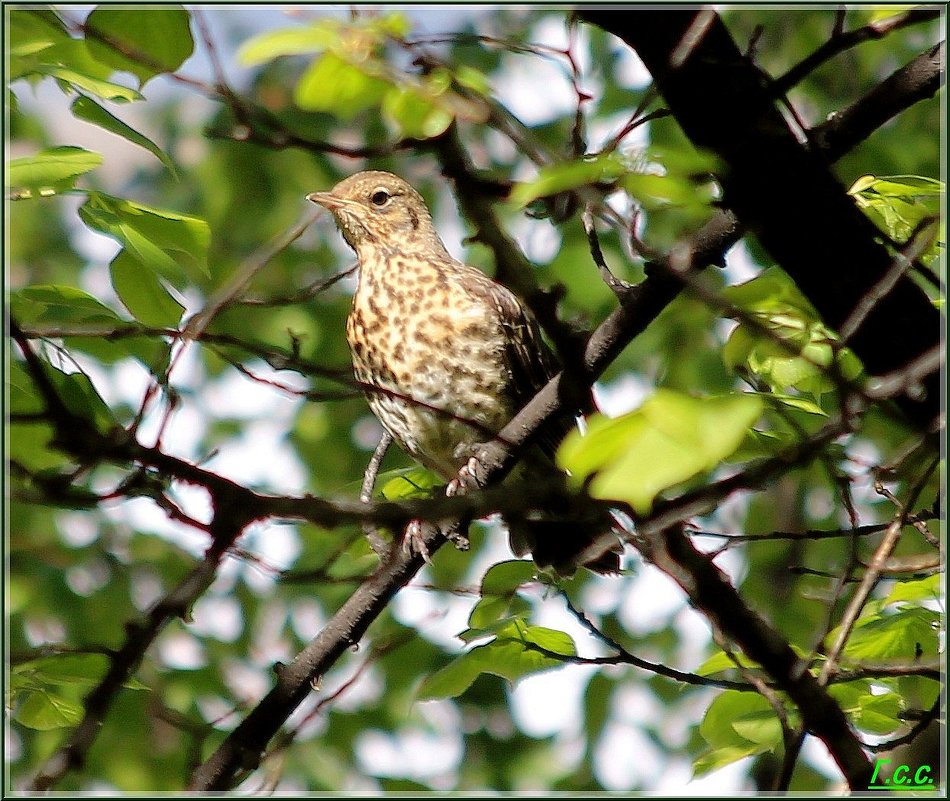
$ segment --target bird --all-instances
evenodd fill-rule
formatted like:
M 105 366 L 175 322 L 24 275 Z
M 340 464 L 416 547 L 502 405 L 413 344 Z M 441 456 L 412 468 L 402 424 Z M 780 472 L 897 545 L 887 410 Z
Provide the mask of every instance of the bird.
M 449 495 L 460 490 L 458 476 L 477 469 L 471 448 L 494 437 L 560 369 L 557 358 L 542 337 L 536 318 L 513 292 L 481 271 L 452 257 L 439 236 L 424 198 L 410 183 L 392 173 L 372 170 L 350 175 L 328 191 L 311 192 L 306 199 L 327 209 L 358 260 L 358 281 L 345 329 L 355 376 L 379 422 L 406 453 L 447 480 Z M 583 536 L 570 524 L 520 521 L 508 526 L 512 551 L 520 557 L 531 551 L 536 564 L 569 575 L 576 567 L 572 559 L 604 529 Z M 600 573 L 617 572 L 620 558 L 612 550 L 586 566 Z M 574 422 L 570 421 L 543 437 L 541 445 L 549 457 Z

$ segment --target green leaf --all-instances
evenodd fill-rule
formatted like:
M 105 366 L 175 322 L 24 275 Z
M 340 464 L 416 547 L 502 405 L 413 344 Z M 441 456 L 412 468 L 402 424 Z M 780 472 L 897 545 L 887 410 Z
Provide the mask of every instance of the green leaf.
M 53 12 L 34 9 L 10 9 L 8 19 L 8 23 L 10 54 L 14 56 L 28 56 L 61 42 L 68 41 L 70 38 L 61 21 Z
M 109 665 L 108 657 L 104 654 L 92 653 L 66 653 L 51 655 L 39 656 L 35 659 L 20 663 L 12 667 L 11 673 L 19 678 L 46 685 L 70 685 L 93 686 L 101 680 Z M 149 690 L 148 686 L 131 676 L 122 686 L 130 689 Z
M 418 697 L 422 700 L 460 696 L 480 674 L 485 673 L 498 676 L 513 682 L 525 676 L 563 666 L 563 661 L 533 649 L 530 645 L 537 645 L 551 652 L 571 656 L 576 655 L 576 649 L 572 639 L 563 632 L 536 626 L 529 626 L 520 621 L 508 624 L 492 642 L 474 647 L 454 660 L 446 667 L 429 676 L 422 684 Z
M 891 604 L 901 602 L 914 602 L 928 600 L 939 600 L 942 596 L 943 585 L 942 576 L 936 574 L 925 578 L 908 581 L 897 582 L 895 586 L 885 600 L 885 604 Z
M 63 146 L 42 151 L 33 156 L 10 160 L 8 165 L 7 182 L 8 187 L 13 190 L 17 197 L 24 198 L 54 195 L 73 188 L 78 177 L 98 167 L 103 161 L 103 157 L 98 153 L 71 146 Z
M 100 433 L 105 433 L 115 427 L 116 421 L 111 410 L 101 397 L 89 377 L 80 371 L 68 374 L 52 369 L 51 374 L 59 396 L 70 411 L 79 418 L 89 421 Z
M 882 616 L 872 615 L 859 620 L 847 643 L 842 656 L 842 662 L 877 662 L 895 660 L 911 662 L 921 657 L 931 659 L 936 657 L 938 652 L 938 628 L 942 617 L 937 613 L 921 607 L 902 608 L 898 613 Z M 830 645 L 837 637 L 839 629 L 835 628 L 825 640 Z
M 559 466 L 569 472 L 577 485 L 592 477 L 588 490 L 593 497 L 628 501 L 638 513 L 648 513 L 658 493 L 717 466 L 739 447 L 751 425 L 761 414 L 763 407 L 762 399 L 750 394 L 704 398 L 695 398 L 672 390 L 660 389 L 636 411 L 614 419 L 595 414 L 589 421 L 587 435 L 572 431 L 558 450 L 557 459 Z
M 524 560 L 508 560 L 492 566 L 484 575 L 481 586 L 481 597 L 470 614 L 468 624 L 471 629 L 482 630 L 498 620 L 503 618 L 527 613 L 529 607 L 526 601 L 517 595 L 517 590 L 526 583 L 536 580 L 537 569 L 533 562 Z
M 849 682 L 835 684 L 829 687 L 829 692 L 847 715 L 854 726 L 862 730 L 875 734 L 887 734 L 896 730 L 903 724 L 899 717 L 903 706 L 900 696 L 895 692 L 872 693 L 872 683 L 869 679 Z
M 25 701 L 19 705 L 13 716 L 15 720 L 24 726 L 38 730 L 49 730 L 69 727 L 75 725 L 81 721 L 83 716 L 83 707 L 79 704 L 68 700 L 57 694 L 42 690 L 36 690 L 28 693 Z
M 71 111 L 77 118 L 96 125 L 110 132 L 118 135 L 150 152 L 160 160 L 177 179 L 178 175 L 173 163 L 167 154 L 152 141 L 123 122 L 90 98 L 81 94 L 72 104 Z
M 113 287 L 120 299 L 132 316 L 145 325 L 152 327 L 176 327 L 184 311 L 184 306 L 174 299 L 163 285 L 157 274 L 146 268 L 124 248 L 110 264 L 110 273 Z
M 266 32 L 253 37 L 243 44 L 238 50 L 237 58 L 242 66 L 255 66 L 281 56 L 296 55 L 322 52 L 339 42 L 341 23 L 336 20 L 325 19 L 310 25 Z
M 626 171 L 627 167 L 614 154 L 545 166 L 540 169 L 538 175 L 534 180 L 517 184 L 511 193 L 509 199 L 511 203 L 519 207 L 523 207 L 540 198 L 548 197 L 589 184 L 615 180 Z
M 694 671 L 697 675 L 704 676 L 709 676 L 721 672 L 736 669 L 736 664 L 730 656 L 723 651 L 719 651 L 708 659 Z M 742 652 L 734 654 L 736 658 L 741 665 L 748 668 L 758 668 L 758 664 L 748 659 Z
M 645 173 L 632 173 L 624 176 L 622 182 L 623 188 L 647 210 L 654 210 L 669 206 L 688 207 L 708 205 L 713 199 L 712 185 L 699 185 L 687 178 L 671 175 L 660 175 Z
M 82 90 L 105 100 L 116 102 L 131 102 L 145 99 L 138 91 L 76 70 L 58 66 L 46 65 L 39 65 L 34 71 L 40 74 L 55 78 L 76 90 Z
M 453 121 L 454 115 L 417 88 L 409 86 L 402 87 L 394 86 L 385 93 L 382 104 L 383 113 L 400 131 L 401 136 L 421 139 L 432 138 L 444 132 Z
M 768 750 L 757 744 L 748 742 L 743 746 L 728 746 L 709 751 L 697 758 L 693 764 L 693 775 L 698 778 L 735 762 L 741 759 L 761 753 Z
M 480 70 L 475 69 L 463 64 L 455 67 L 454 72 L 454 78 L 460 85 L 486 97 L 491 95 L 491 86 L 489 78 Z
M 745 312 L 770 333 L 763 333 L 741 318 L 722 351 L 725 364 L 732 369 L 743 367 L 765 381 L 777 392 L 791 388 L 817 396 L 834 388 L 836 384 L 828 374 L 833 361 L 837 358 L 836 369 L 847 379 L 857 378 L 861 372 L 860 362 L 849 349 L 835 349 L 837 338 L 820 320 L 815 310 L 790 278 L 780 268 L 770 268 L 759 276 L 743 284 L 727 287 L 722 292 L 723 298 Z
M 388 477 L 379 493 L 388 500 L 395 501 L 430 497 L 433 488 L 444 484 L 444 480 L 437 474 L 432 471 L 422 467 L 417 466 L 388 472 L 379 478 L 384 479 Z
M 105 331 L 125 322 L 114 311 L 89 294 L 77 288 L 59 285 L 37 285 L 25 287 L 10 294 L 11 314 L 21 325 L 32 326 L 81 325 L 85 328 L 95 328 L 102 327 Z
M 92 54 L 100 61 L 118 70 L 132 73 L 138 77 L 140 87 L 157 74 L 176 71 L 193 52 L 194 44 L 191 34 L 189 13 L 180 5 L 168 5 L 157 8 L 136 9 L 130 13 L 127 9 L 99 6 L 89 15 L 85 23 L 86 40 Z
M 925 219 L 941 220 L 934 242 L 921 257 L 927 265 L 939 255 L 946 237 L 941 211 L 946 186 L 941 181 L 921 176 L 906 175 L 878 177 L 868 175 L 861 178 L 853 184 L 849 192 L 868 217 L 895 242 L 905 243 Z
M 345 60 L 334 53 L 328 51 L 315 60 L 303 74 L 294 91 L 295 103 L 304 110 L 329 113 L 343 120 L 350 120 L 361 111 L 378 106 L 393 84 Z
M 708 708 L 700 725 L 700 732 L 706 742 L 715 748 L 731 747 L 746 748 L 752 743 L 762 751 L 772 750 L 782 742 L 780 722 L 768 701 L 758 693 L 729 690 L 720 694 Z
M 129 254 L 145 267 L 156 272 L 177 288 L 181 288 L 187 283 L 186 274 L 197 280 L 210 277 L 207 261 L 210 232 L 208 224 L 202 219 L 148 206 L 97 192 L 90 192 L 87 202 L 79 209 L 79 215 L 87 225 L 116 239 L 129 250 Z

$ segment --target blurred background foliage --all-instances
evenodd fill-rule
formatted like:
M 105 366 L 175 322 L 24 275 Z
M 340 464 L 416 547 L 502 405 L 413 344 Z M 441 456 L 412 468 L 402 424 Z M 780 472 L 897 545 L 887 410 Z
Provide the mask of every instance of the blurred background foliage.
M 714 163 L 692 149 L 671 117 L 658 117 L 615 139 L 638 106 L 655 109 L 646 72 L 629 50 L 593 26 L 573 24 L 560 9 L 502 7 L 340 11 L 311 7 L 26 10 L 8 6 L 8 259 L 9 310 L 56 371 L 57 386 L 78 414 L 103 430 L 137 421 L 150 380 L 162 389 L 140 422 L 139 437 L 264 492 L 354 497 L 380 429 L 349 382 L 349 358 L 343 334 L 354 277 L 305 293 L 354 261 L 328 220 L 321 218 L 256 274 L 243 297 L 219 314 L 165 382 L 172 349 L 162 330 L 177 328 L 262 247 L 309 215 L 303 197 L 363 168 L 394 170 L 422 191 L 452 254 L 491 273 L 496 266 L 441 175 L 444 136 L 454 132 L 481 179 L 470 191 L 483 194 L 535 266 L 530 283 L 565 287 L 559 316 L 578 327 L 594 328 L 616 304 L 592 262 L 576 198 L 596 198 L 611 225 L 598 224 L 606 261 L 623 280 L 640 281 L 644 268 L 627 241 L 632 218 L 642 252 L 666 252 L 715 210 Z M 691 686 L 629 667 L 562 666 L 512 685 L 486 673 L 456 696 L 419 701 L 420 688 L 463 650 L 462 631 L 490 565 L 511 558 L 495 524 L 477 524 L 468 554 L 446 548 L 323 680 L 243 787 L 291 790 L 607 790 L 768 789 L 782 741 L 768 706 L 758 695 Z M 37 394 L 15 351 L 9 369 L 11 482 L 7 610 L 9 647 L 7 756 L 13 787 L 25 787 L 82 716 L 84 700 L 133 622 L 187 573 L 208 543 L 203 533 L 169 520 L 147 497 L 107 497 L 126 476 L 119 467 L 77 465 L 50 445 Z M 167 626 L 120 694 L 84 764 L 57 783 L 60 790 L 173 791 L 270 687 L 274 662 L 291 660 L 375 564 L 358 528 L 269 523 L 251 526 L 189 618 Z M 752 387 L 767 395 L 770 422 L 744 452 L 770 453 L 793 432 L 816 431 L 835 399 L 800 359 L 791 367 L 702 301 L 683 293 L 617 359 L 597 386 L 601 407 L 613 415 L 633 409 L 657 387 L 707 398 Z M 696 528 L 742 534 L 848 528 L 850 504 L 860 525 L 889 522 L 896 506 L 873 485 L 879 477 L 902 499 L 931 457 L 891 414 L 872 410 L 861 432 L 814 465 L 798 468 L 755 495 L 731 499 Z M 606 653 L 565 611 L 564 597 L 631 653 L 690 672 L 721 652 L 673 583 L 628 555 L 622 577 L 523 577 L 508 587 L 509 612 L 539 628 L 569 631 L 582 655 Z M 726 550 L 719 561 L 752 606 L 805 653 L 816 647 L 837 618 L 836 577 L 873 552 L 881 535 L 751 542 Z M 864 615 L 852 658 L 871 663 L 938 657 L 940 575 L 889 575 Z M 940 21 L 907 28 L 847 50 L 808 75 L 788 96 L 804 124 L 814 126 L 936 42 Z M 940 102 L 909 107 L 833 167 L 845 187 L 866 176 L 940 177 Z M 723 17 L 740 47 L 754 39 L 756 60 L 777 77 L 826 42 L 835 26 L 835 11 L 735 8 Z M 849 683 L 837 691 L 863 737 L 888 739 L 934 703 L 938 682 L 915 676 Z M 749 236 L 732 250 L 716 281 L 733 287 L 730 302 L 764 315 L 790 314 L 826 348 L 818 322 Z M 790 786 L 799 790 L 831 789 L 839 779 L 820 748 L 806 748 Z M 940 199 L 942 185 L 896 179 L 888 188 L 904 205 Z M 163 487 L 191 515 L 208 514 L 200 490 Z M 911 527 L 894 555 L 917 556 L 927 545 Z M 933 504 L 942 475 L 938 469 L 923 485 L 921 505 Z M 869 23 L 874 12 L 858 9 L 846 14 L 848 29 Z M 392 450 L 383 470 L 409 467 L 408 458 Z M 704 672 L 719 675 L 731 665 L 712 662 Z

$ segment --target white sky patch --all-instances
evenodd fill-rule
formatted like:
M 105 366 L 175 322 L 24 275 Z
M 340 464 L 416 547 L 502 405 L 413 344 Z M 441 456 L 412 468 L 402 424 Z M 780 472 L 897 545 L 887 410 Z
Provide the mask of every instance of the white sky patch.
M 461 641 L 457 638 L 457 634 L 468 628 L 468 618 L 476 598 L 434 592 L 414 585 L 431 582 L 431 577 L 426 569 L 418 575 L 414 582 L 398 593 L 391 605 L 394 617 L 400 622 L 415 629 L 424 638 L 452 652 L 461 650 Z
M 597 409 L 610 417 L 618 417 L 636 409 L 655 391 L 655 387 L 639 375 L 632 373 L 625 373 L 607 382 L 597 382 L 593 388 Z
M 207 658 L 201 641 L 187 631 L 177 630 L 168 630 L 160 637 L 157 647 L 160 661 L 170 668 L 180 670 L 189 670 L 204 667 L 207 663 Z
M 223 642 L 234 642 L 241 634 L 244 624 L 243 614 L 239 603 L 234 597 L 205 595 L 199 599 L 193 607 L 192 613 L 193 621 L 190 626 L 190 630 L 199 635 L 212 637 Z
M 743 283 L 757 277 L 762 271 L 762 267 L 753 258 L 745 240 L 741 240 L 730 248 L 726 255 L 725 266 L 723 273 L 727 284 L 731 285 Z
M 547 219 L 534 219 L 525 215 L 521 215 L 510 223 L 508 227 L 510 233 L 521 245 L 527 258 L 535 264 L 546 264 L 552 261 L 558 254 L 561 244 L 561 236 L 559 230 Z
M 291 624 L 296 635 L 303 640 L 308 640 L 314 637 L 323 627 L 327 621 L 327 616 L 321 604 L 314 599 L 305 599 L 296 600 L 292 606 L 290 614 Z
M 809 765 L 829 779 L 838 781 L 841 787 L 841 774 L 839 769 L 823 743 L 814 736 L 806 737 L 800 755 Z
M 618 613 L 621 622 L 628 631 L 635 635 L 643 635 L 668 627 L 671 616 L 682 607 L 685 602 L 683 592 L 675 582 L 665 574 L 655 568 L 647 566 L 635 576 L 627 581 L 626 592 Z
M 57 529 L 64 543 L 75 548 L 82 548 L 94 542 L 100 536 L 99 524 L 93 516 L 82 512 L 62 512 L 57 515 Z
M 91 559 L 85 563 L 69 568 L 66 573 L 66 582 L 75 594 L 87 597 L 107 584 L 112 575 L 111 571 L 105 561 L 101 559 Z
M 628 88 L 639 90 L 644 89 L 652 83 L 652 76 L 634 50 L 618 39 L 614 39 L 615 46 L 614 51 L 620 56 L 615 63 L 615 79 L 619 84 Z
M 223 673 L 224 682 L 237 700 L 255 705 L 271 688 L 273 675 L 261 668 L 250 665 L 246 662 L 234 659 L 225 662 Z
M 357 737 L 355 748 L 356 757 L 363 771 L 372 775 L 400 777 L 423 780 L 455 769 L 462 757 L 462 742 L 457 729 L 447 727 L 443 730 L 429 731 L 413 726 L 401 730 L 395 737 L 379 730 L 367 730 Z
M 517 726 L 526 734 L 533 737 L 544 737 L 564 732 L 573 733 L 580 729 L 583 720 L 582 701 L 589 678 L 598 671 L 595 666 L 568 665 L 520 679 L 510 692 L 511 710 Z
M 496 98 L 527 126 L 542 124 L 575 110 L 576 104 L 573 93 L 570 89 L 563 66 L 551 59 L 511 53 L 505 53 L 501 59 L 501 68 L 492 79 Z M 531 86 L 533 91 L 525 92 L 524 86 Z
M 383 697 L 386 687 L 385 682 L 376 666 L 371 666 L 360 674 L 359 678 L 333 701 L 333 708 L 341 712 L 355 712 L 368 705 L 374 705 Z M 350 680 L 360 665 L 360 661 L 354 661 L 349 670 L 337 676 L 334 683 L 321 694 L 325 697 L 331 695 L 346 682 Z M 356 660 L 361 658 L 358 653 Z
M 617 135 L 630 118 L 632 109 L 617 112 L 609 116 L 592 120 L 587 129 L 588 149 L 591 153 L 601 149 Z M 633 155 L 649 146 L 650 139 L 649 132 L 651 126 L 647 123 L 636 127 L 623 139 L 620 148 L 621 153 L 631 152 Z
M 650 788 L 658 777 L 662 776 L 665 763 L 655 744 L 637 726 L 611 721 L 605 726 L 594 754 L 594 773 L 607 790 L 620 791 L 646 787 Z
M 268 566 L 281 570 L 287 569 L 296 562 L 302 549 L 302 545 L 299 533 L 295 525 L 279 522 L 257 522 L 247 528 L 241 540 L 240 545 L 262 559 Z M 271 571 L 256 572 L 265 576 L 270 584 L 276 579 Z

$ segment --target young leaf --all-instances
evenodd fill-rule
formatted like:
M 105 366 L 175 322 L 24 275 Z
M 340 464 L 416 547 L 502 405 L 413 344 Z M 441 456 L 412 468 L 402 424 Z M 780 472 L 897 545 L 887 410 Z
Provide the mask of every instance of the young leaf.
M 496 621 L 505 617 L 526 614 L 528 610 L 528 604 L 517 595 L 517 589 L 536 578 L 537 569 L 533 562 L 525 560 L 508 560 L 492 566 L 484 575 L 481 586 L 481 597 L 470 614 L 468 624 L 471 629 L 484 629 Z
M 77 288 L 59 285 L 33 285 L 11 292 L 10 301 L 11 313 L 21 325 L 40 325 L 44 326 L 77 324 L 88 327 L 114 328 L 117 324 L 126 323 L 114 311 L 89 294 Z
M 130 13 L 125 9 L 99 6 L 89 15 L 85 23 L 86 41 L 94 57 L 115 69 L 134 74 L 139 78 L 139 88 L 157 74 L 176 71 L 193 52 L 194 44 L 190 29 L 190 15 L 181 5 L 170 5 L 157 8 L 147 8 Z
M 123 249 L 110 264 L 110 273 L 113 287 L 123 304 L 135 318 L 146 326 L 159 327 L 175 327 L 180 320 L 185 308 L 174 298 L 162 284 L 157 274 L 146 268 L 131 255 L 127 250 Z
M 210 277 L 207 260 L 210 232 L 208 224 L 202 219 L 148 206 L 97 192 L 90 192 L 87 202 L 79 209 L 79 215 L 87 225 L 118 240 L 143 267 L 154 270 L 179 289 L 186 284 L 188 275 L 195 280 Z
M 464 692 L 480 674 L 486 673 L 498 676 L 513 682 L 527 675 L 563 666 L 563 662 L 555 657 L 542 653 L 530 646 L 535 645 L 553 653 L 572 656 L 577 653 L 572 639 L 563 632 L 536 626 L 529 626 L 520 621 L 511 623 L 498 632 L 494 640 L 486 644 L 477 646 L 457 658 L 447 666 L 426 679 L 419 690 L 419 699 L 424 700 L 459 696 Z
M 144 98 L 139 92 L 131 88 L 84 73 L 77 70 L 59 66 L 41 64 L 34 71 L 39 74 L 55 78 L 69 87 L 76 91 L 84 91 L 103 99 L 119 103 L 143 100 Z
M 579 483 L 593 476 L 588 490 L 593 497 L 627 501 L 640 513 L 648 513 L 657 494 L 721 463 L 739 447 L 749 428 L 761 414 L 763 407 L 761 398 L 749 394 L 706 398 L 695 398 L 670 390 L 660 389 L 637 410 L 614 419 L 594 414 L 589 422 L 587 435 L 572 431 L 557 453 L 557 463 Z
M 516 206 L 523 207 L 540 198 L 547 197 L 583 186 L 603 181 L 614 180 L 624 173 L 626 168 L 618 158 L 610 155 L 550 165 L 541 168 L 537 177 L 531 181 L 518 184 L 512 191 L 509 200 Z
M 83 718 L 83 709 L 80 704 L 70 701 L 58 694 L 40 689 L 27 692 L 26 700 L 18 706 L 13 716 L 15 720 L 26 727 L 38 730 L 47 730 L 70 727 L 77 724 Z
M 311 25 L 294 28 L 269 31 L 253 37 L 241 46 L 237 54 L 238 61 L 244 66 L 255 66 L 281 56 L 298 55 L 322 52 L 338 42 L 340 37 L 340 22 L 327 19 Z
M 315 60 L 303 74 L 294 91 L 295 102 L 303 110 L 330 113 L 343 120 L 349 120 L 361 111 L 378 106 L 393 84 L 345 60 L 334 53 L 328 51 Z
M 17 198 L 27 198 L 57 194 L 74 187 L 77 178 L 99 166 L 104 159 L 100 154 L 71 146 L 63 146 L 42 151 L 33 156 L 10 160 L 8 165 L 7 184 Z
M 178 175 L 174 164 L 165 152 L 149 139 L 123 122 L 90 98 L 81 94 L 72 104 L 71 109 L 73 116 L 96 125 L 112 133 L 116 134 L 137 145 L 146 149 L 158 158 L 177 179 Z
M 379 478 L 389 477 L 380 490 L 381 495 L 388 500 L 393 501 L 429 497 L 433 488 L 439 486 L 444 483 L 443 479 L 434 472 L 422 467 L 412 467 L 386 473 Z

